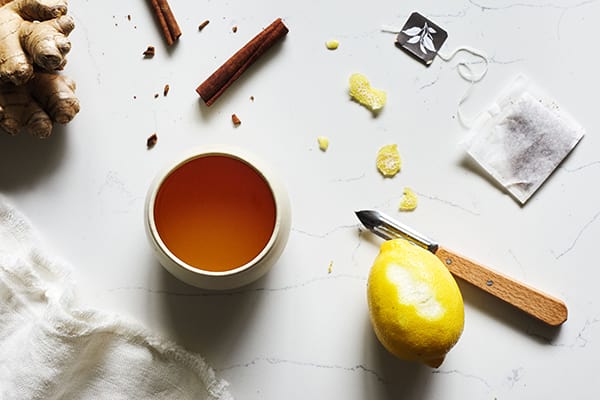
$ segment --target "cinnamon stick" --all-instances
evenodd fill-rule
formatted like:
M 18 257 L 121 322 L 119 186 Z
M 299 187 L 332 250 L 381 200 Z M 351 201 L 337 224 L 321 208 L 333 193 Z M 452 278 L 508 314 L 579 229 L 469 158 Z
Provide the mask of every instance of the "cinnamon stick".
M 283 24 L 281 18 L 278 18 L 233 55 L 226 62 L 201 84 L 197 87 L 196 91 L 208 106 L 212 105 L 223 93 L 231 84 L 241 76 L 243 72 L 280 39 L 284 37 L 288 32 L 288 28 Z
M 167 0 L 151 0 L 151 4 L 155 15 L 168 45 L 172 45 L 181 35 L 182 33 L 171 10 Z

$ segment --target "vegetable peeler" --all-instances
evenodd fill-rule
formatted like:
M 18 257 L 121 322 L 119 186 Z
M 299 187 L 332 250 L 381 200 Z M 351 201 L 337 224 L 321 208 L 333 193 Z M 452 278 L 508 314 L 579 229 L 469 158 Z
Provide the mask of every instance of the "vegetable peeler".
M 430 251 L 439 258 L 453 275 L 520 309 L 531 316 L 540 320 L 551 326 L 557 326 L 567 321 L 568 311 L 564 302 L 558 299 L 491 269 L 443 247 L 434 241 L 378 211 L 374 210 L 363 210 L 355 212 L 358 218 L 366 228 L 387 241 L 396 238 L 403 238 Z

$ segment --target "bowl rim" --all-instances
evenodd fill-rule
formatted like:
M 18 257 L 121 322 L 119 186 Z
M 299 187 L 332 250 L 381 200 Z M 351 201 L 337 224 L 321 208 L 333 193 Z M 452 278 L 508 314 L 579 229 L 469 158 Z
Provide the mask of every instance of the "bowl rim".
M 258 265 L 272 250 L 279 234 L 282 221 L 282 211 L 281 206 L 282 200 L 278 194 L 278 183 L 268 166 L 253 154 L 240 148 L 228 145 L 213 145 L 198 147 L 187 151 L 170 162 L 157 173 L 148 191 L 145 214 L 147 227 L 154 245 L 160 252 L 178 267 L 194 275 L 209 277 L 230 277 L 242 274 Z M 188 264 L 175 255 L 168 247 L 161 238 L 157 228 L 154 216 L 154 208 L 157 194 L 162 184 L 170 174 L 185 164 L 196 159 L 211 156 L 225 156 L 239 161 L 245 164 L 261 176 L 273 196 L 275 208 L 275 221 L 271 235 L 267 243 L 257 255 L 245 264 L 225 271 L 210 271 Z

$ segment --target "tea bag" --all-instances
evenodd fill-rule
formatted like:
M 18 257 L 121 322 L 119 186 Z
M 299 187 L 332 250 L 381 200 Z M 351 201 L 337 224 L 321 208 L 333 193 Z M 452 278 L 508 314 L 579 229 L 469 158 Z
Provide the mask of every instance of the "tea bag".
M 546 96 L 532 83 L 521 75 L 498 100 L 485 112 L 480 115 L 471 131 L 471 137 L 467 151 L 469 155 L 523 205 L 543 183 L 576 145 L 585 133 L 581 126 L 551 99 Z
M 463 55 L 468 54 L 467 58 L 461 57 L 456 66 L 458 74 L 464 81 L 470 82 L 470 86 L 459 101 L 457 108 L 457 115 L 460 122 L 465 126 L 469 126 L 462 114 L 461 107 L 467 100 L 474 85 L 483 79 L 487 73 L 489 62 L 487 55 L 480 50 L 465 45 L 457 47 L 450 53 L 445 53 L 440 50 L 448 37 L 448 33 L 441 27 L 431 20 L 417 12 L 413 12 L 409 17 L 402 28 L 385 25 L 380 29 L 384 32 L 397 34 L 395 45 L 428 68 L 437 56 L 445 62 L 450 62 L 459 54 Z M 477 74 L 471 67 L 478 63 Z

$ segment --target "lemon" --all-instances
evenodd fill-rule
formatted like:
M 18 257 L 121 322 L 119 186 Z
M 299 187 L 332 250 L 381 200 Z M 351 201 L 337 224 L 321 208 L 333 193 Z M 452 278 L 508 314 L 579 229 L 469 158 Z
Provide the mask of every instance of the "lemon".
M 458 341 L 462 333 L 464 325 L 464 308 L 461 294 L 455 280 L 440 260 L 428 251 L 403 239 L 384 241 L 369 273 L 367 295 L 371 323 L 378 339 L 387 350 L 402 360 L 419 361 L 436 368 L 442 363 L 446 354 Z
M 375 112 L 383 108 L 387 100 L 387 95 L 385 91 L 371 87 L 369 80 L 363 74 L 355 73 L 349 77 L 349 93 L 352 98 L 372 111 Z
M 401 158 L 396 144 L 389 144 L 381 147 L 378 151 L 376 158 L 376 166 L 380 173 L 385 177 L 391 177 L 395 175 L 400 171 L 401 167 Z

